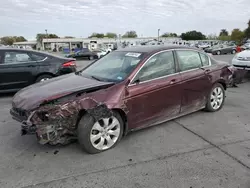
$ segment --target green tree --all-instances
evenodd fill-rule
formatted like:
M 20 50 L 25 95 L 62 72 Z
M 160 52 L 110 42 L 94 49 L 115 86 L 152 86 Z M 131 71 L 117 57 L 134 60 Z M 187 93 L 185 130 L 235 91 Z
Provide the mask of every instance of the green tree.
M 117 38 L 117 34 L 116 33 L 108 32 L 107 32 L 105 36 L 105 37 L 112 38 Z
M 231 40 L 231 36 L 229 34 L 228 36 L 222 35 L 223 36 L 219 36 L 218 39 L 224 41 L 230 41 Z
M 225 29 L 221 29 L 219 36 L 229 36 L 229 32 Z
M 63 38 L 74 38 L 76 37 L 70 36 L 66 36 Z
M 217 40 L 218 38 L 219 37 L 215 34 L 209 34 L 207 37 L 208 40 Z
M 90 38 L 94 38 L 92 37 L 100 38 L 104 38 L 106 36 L 102 33 L 92 33 L 91 36 L 87 37 Z
M 41 43 L 44 38 L 60 38 L 55 34 L 50 34 L 38 33 L 36 36 L 36 40 Z
M 248 22 L 248 27 L 245 29 L 244 34 L 246 38 L 250 38 L 250 19 Z
M 128 31 L 121 37 L 126 38 L 137 38 L 137 34 L 136 31 Z
M 189 31 L 185 33 L 182 33 L 181 36 L 182 40 L 202 40 L 206 39 L 206 36 L 200 32 L 193 30 L 194 31 Z
M 177 34 L 175 33 L 164 33 L 164 34 L 160 36 L 162 37 L 177 37 Z
M 235 29 L 233 29 L 231 35 L 231 40 L 238 42 L 236 43 L 241 43 L 241 42 L 244 38 L 244 32 L 237 28 Z
M 13 45 L 13 43 L 17 42 L 21 42 L 28 41 L 22 36 L 6 36 L 1 38 L 1 43 L 4 45 Z

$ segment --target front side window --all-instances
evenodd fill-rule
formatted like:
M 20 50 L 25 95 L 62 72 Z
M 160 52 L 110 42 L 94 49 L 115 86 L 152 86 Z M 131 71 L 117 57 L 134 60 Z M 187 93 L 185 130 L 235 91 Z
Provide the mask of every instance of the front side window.
M 176 52 L 179 64 L 180 71 L 186 71 L 202 67 L 201 59 L 198 52 L 189 50 L 177 50 Z
M 203 66 L 209 66 L 210 62 L 209 64 L 209 57 L 206 55 L 202 53 L 198 53 L 200 54 L 200 56 Z
M 167 52 L 163 52 L 153 56 L 154 57 L 151 57 L 141 69 L 136 76 L 134 80 L 134 81 L 138 81 L 141 82 L 150 80 L 173 74 L 176 72 L 174 58 L 172 50 Z
M 5 52 L 5 54 L 4 63 L 8 64 L 13 63 L 25 63 L 33 60 L 31 58 L 28 54 L 29 53 L 21 52 Z
M 85 69 L 81 71 L 80 71 L 82 76 L 91 77 L 89 78 L 97 79 L 101 81 L 105 81 L 118 82 L 122 81 L 128 77 L 139 63 L 142 59 L 144 55 L 143 53 L 131 52 L 114 51 L 114 52 L 108 54 L 95 62 Z

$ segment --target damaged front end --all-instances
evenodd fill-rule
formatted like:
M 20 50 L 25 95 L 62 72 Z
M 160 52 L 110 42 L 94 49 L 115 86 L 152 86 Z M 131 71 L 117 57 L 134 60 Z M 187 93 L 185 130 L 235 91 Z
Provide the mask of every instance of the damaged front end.
M 53 145 L 60 144 L 64 145 L 68 144 L 77 140 L 77 124 L 83 112 L 88 113 L 94 118 L 98 120 L 104 117 L 108 117 L 112 116 L 112 112 L 105 104 L 97 102 L 97 101 L 89 97 L 86 97 L 81 99 L 75 100 L 70 100 L 66 102 L 56 102 L 52 101 L 44 104 L 30 113 L 26 121 L 22 121 L 21 135 L 30 134 L 36 134 L 39 144 L 48 144 Z
M 40 144 L 49 144 L 53 145 L 60 144 L 65 145 L 74 141 L 77 139 L 77 124 L 81 117 L 85 113 L 89 113 L 97 120 L 103 117 L 110 117 L 112 112 L 104 103 L 99 101 L 103 101 L 102 99 L 103 95 L 105 98 L 105 89 L 113 85 L 114 84 L 106 84 L 106 85 L 93 88 L 86 90 L 79 91 L 75 92 L 65 95 L 58 95 L 48 99 L 44 100 L 36 107 L 29 111 L 21 109 L 18 104 L 12 103 L 12 108 L 10 111 L 12 118 L 22 123 L 21 132 L 22 135 L 32 134 L 36 134 Z M 98 101 L 94 100 L 98 97 Z

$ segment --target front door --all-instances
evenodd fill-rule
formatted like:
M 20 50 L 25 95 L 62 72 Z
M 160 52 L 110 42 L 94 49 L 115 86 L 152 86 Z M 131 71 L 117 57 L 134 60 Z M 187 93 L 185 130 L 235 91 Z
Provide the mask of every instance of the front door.
M 204 57 L 205 54 L 200 54 L 199 52 L 190 50 L 176 50 L 176 54 L 179 66 L 179 70 L 182 78 L 181 86 L 182 84 L 182 94 L 181 113 L 184 114 L 196 111 L 202 108 L 203 107 L 205 107 L 206 103 L 207 95 L 210 90 L 212 86 L 210 77 L 207 71 L 209 71 L 210 70 L 205 67 L 208 67 L 207 63 L 210 63 L 204 60 L 205 57 L 209 58 L 206 56 Z
M 34 76 L 33 74 L 35 69 L 38 69 L 36 62 L 32 60 L 30 56 L 27 52 L 21 51 L 8 51 L 6 50 L 3 55 L 3 61 L 0 65 L 0 75 L 1 79 L 0 84 L 0 90 L 13 90 L 20 89 L 27 86 L 33 82 L 34 80 Z
M 147 62 L 143 66 L 132 80 L 130 85 L 127 88 L 127 95 L 125 99 L 126 105 L 129 111 L 128 118 L 128 124 L 130 129 L 136 129 L 141 127 L 145 127 L 153 124 L 162 122 L 165 120 L 170 119 L 178 115 L 180 111 L 181 99 L 181 89 L 180 85 L 181 81 L 181 77 L 179 73 L 176 73 L 176 66 L 174 58 L 172 51 L 165 51 L 156 54 L 149 58 Z

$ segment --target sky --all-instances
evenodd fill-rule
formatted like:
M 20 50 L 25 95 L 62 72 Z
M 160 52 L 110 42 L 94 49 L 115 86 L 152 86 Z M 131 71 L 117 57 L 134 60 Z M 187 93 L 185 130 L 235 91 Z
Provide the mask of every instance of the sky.
M 174 32 L 178 34 L 191 30 L 197 30 L 207 34 L 217 34 L 224 28 L 230 31 L 235 28 L 245 29 L 250 18 L 250 0 L 77 0 L 73 1 L 65 0 L 2 0 L 0 7 L 0 36 L 23 36 L 29 39 L 35 39 L 36 33 L 45 33 L 46 28 L 49 33 L 54 33 L 61 37 L 67 36 L 82 37 L 87 37 L 94 32 L 104 33 L 109 32 L 114 32 L 118 34 L 124 34 L 126 31 L 135 30 L 139 37 L 157 36 L 159 28 L 161 34 L 168 32 Z

